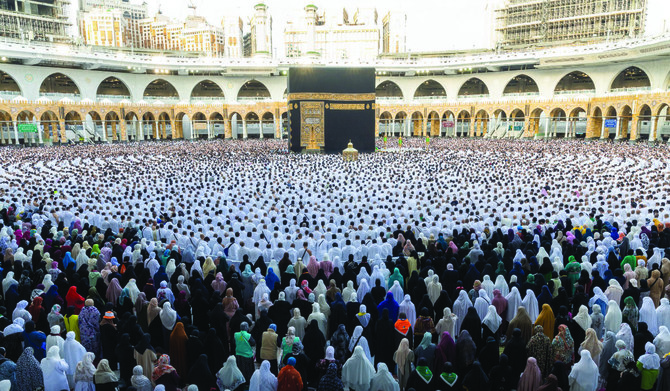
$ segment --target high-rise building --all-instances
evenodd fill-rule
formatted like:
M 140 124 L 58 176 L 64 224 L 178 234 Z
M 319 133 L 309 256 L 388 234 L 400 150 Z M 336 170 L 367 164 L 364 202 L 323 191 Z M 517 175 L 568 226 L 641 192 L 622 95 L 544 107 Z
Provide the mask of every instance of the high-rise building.
M 24 40 L 30 40 L 56 42 L 64 42 L 72 40 L 68 30 L 70 26 L 67 9 L 70 4 L 70 0 L 0 0 L 0 36 Z
M 201 52 L 217 56 L 224 54 L 224 36 L 223 29 L 209 25 L 203 17 L 193 15 L 189 16 L 183 22 L 170 19 L 161 13 L 152 18 L 141 21 L 142 47 L 149 49 L 164 50 L 175 50 Z
M 250 55 L 272 55 L 272 18 L 269 14 L 267 5 L 260 3 L 254 6 L 254 13 L 249 23 L 250 27 L 251 49 Z
M 507 0 L 504 6 L 497 10 L 499 41 L 500 46 L 510 48 L 526 46 L 548 46 L 567 43 L 593 43 L 606 40 L 641 36 L 644 31 L 647 0 Z
M 78 21 L 80 32 L 85 44 L 92 45 L 124 47 L 142 47 L 142 37 L 140 25 L 141 21 L 147 18 L 147 2 L 137 3 L 126 0 L 79 0 Z
M 380 30 L 377 11 L 373 8 L 358 8 L 352 13 L 345 9 L 340 13 L 334 13 L 318 12 L 318 8 L 314 5 L 308 5 L 304 8 L 305 14 L 301 19 L 289 21 L 284 29 L 285 49 L 286 57 L 315 56 L 328 59 L 369 59 L 376 58 L 380 52 Z M 404 50 L 404 38 L 398 38 L 398 48 Z M 389 38 L 396 34 L 389 30 Z M 392 23 L 389 28 L 393 28 Z
M 222 19 L 221 25 L 223 29 L 225 42 L 224 49 L 225 55 L 228 57 L 241 57 L 244 55 L 243 22 L 239 15 L 224 15 Z
M 406 14 L 398 12 L 393 12 L 389 11 L 384 17 L 382 21 L 382 53 L 388 54 L 401 53 L 406 52 Z

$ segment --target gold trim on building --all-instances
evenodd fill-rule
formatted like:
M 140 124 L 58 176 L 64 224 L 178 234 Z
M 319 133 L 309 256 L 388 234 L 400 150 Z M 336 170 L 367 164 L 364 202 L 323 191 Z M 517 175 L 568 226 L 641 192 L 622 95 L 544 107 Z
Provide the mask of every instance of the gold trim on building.
M 300 100 L 339 101 L 375 101 L 375 93 L 360 93 L 356 94 L 348 93 L 312 93 L 308 92 L 306 93 L 292 93 L 287 96 L 288 101 Z

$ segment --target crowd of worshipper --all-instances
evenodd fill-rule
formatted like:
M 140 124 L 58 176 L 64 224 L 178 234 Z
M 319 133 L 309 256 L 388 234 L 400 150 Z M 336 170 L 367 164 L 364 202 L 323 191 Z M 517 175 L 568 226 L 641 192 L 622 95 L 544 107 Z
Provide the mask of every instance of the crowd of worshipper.
M 0 149 L 0 239 L 2 295 L 0 305 L 0 391 L 179 390 L 325 391 L 516 390 L 523 391 L 670 390 L 670 260 L 669 212 L 665 201 L 670 193 L 670 152 L 667 147 L 563 140 L 531 141 L 407 138 L 399 150 L 360 155 L 358 162 L 344 162 L 339 155 L 288 154 L 285 141 L 271 140 L 177 142 Z M 377 143 L 380 148 L 398 143 L 395 139 Z

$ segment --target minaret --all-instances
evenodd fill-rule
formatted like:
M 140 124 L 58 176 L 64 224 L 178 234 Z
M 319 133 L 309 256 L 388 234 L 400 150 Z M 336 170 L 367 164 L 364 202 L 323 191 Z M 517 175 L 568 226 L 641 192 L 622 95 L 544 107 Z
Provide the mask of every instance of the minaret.
M 255 52 L 257 53 L 266 54 L 270 53 L 270 49 L 268 39 L 268 19 L 267 6 L 263 3 L 259 3 L 254 6 L 255 12 L 254 18 L 255 36 Z
M 306 13 L 305 17 L 306 21 L 307 35 L 305 52 L 303 55 L 307 54 L 311 54 L 313 55 L 316 50 L 316 34 L 317 12 L 318 8 L 312 4 L 308 4 L 304 9 Z

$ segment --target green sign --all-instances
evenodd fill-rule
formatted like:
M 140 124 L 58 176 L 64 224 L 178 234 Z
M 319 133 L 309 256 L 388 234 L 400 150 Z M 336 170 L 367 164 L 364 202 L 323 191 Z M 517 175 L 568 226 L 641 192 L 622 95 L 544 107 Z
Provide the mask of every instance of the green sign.
M 519 131 L 523 129 L 523 126 L 521 125 L 516 125 L 515 127 L 514 125 L 514 130 L 517 131 Z
M 37 133 L 38 131 L 37 126 L 36 124 L 28 123 L 19 123 L 17 127 L 18 128 L 18 132 L 25 133 Z

